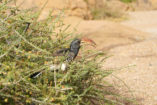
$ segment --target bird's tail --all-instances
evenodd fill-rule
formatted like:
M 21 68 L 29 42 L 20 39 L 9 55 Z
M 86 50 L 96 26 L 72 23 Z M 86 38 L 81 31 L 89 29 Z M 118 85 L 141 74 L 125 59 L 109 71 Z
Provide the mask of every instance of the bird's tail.
M 53 64 L 51 65 L 50 66 L 50 70 L 51 72 L 55 70 L 59 70 L 64 71 L 67 69 L 67 64 L 66 63 L 62 63 L 58 65 Z M 44 70 L 40 71 L 34 73 L 30 75 L 30 78 L 34 79 L 40 76 L 44 71 Z
M 35 78 L 39 77 L 42 73 L 43 72 L 36 72 L 32 74 L 31 73 L 30 78 Z

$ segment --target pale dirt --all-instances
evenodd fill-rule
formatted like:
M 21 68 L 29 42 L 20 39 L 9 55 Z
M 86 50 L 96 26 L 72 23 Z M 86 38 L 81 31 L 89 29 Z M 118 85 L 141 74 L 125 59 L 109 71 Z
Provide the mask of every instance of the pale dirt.
M 126 26 L 128 26 L 140 31 L 148 33 L 148 37 L 144 40 L 140 42 L 133 44 L 124 46 L 120 46 L 112 49 L 109 52 L 114 55 L 114 56 L 106 60 L 104 64 L 104 68 L 117 68 L 124 67 L 128 65 L 135 65 L 135 67 L 126 68 L 126 69 L 119 71 L 114 74 L 116 76 L 125 82 L 132 92 L 130 93 L 125 85 L 115 78 L 109 79 L 110 81 L 111 79 L 119 91 L 121 93 L 127 96 L 133 94 L 139 103 L 139 104 L 146 105 L 157 105 L 157 11 L 144 11 L 142 12 L 135 12 L 130 13 L 130 20 L 125 21 L 120 24 L 122 24 Z

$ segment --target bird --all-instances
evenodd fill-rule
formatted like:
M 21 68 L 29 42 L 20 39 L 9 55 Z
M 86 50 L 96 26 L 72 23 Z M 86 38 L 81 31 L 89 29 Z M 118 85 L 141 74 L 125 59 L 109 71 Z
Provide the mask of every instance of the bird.
M 66 64 L 67 63 L 69 63 L 73 61 L 77 56 L 81 47 L 84 43 L 86 43 L 94 47 L 96 46 L 96 43 L 92 40 L 88 38 L 83 38 L 81 39 L 75 39 L 70 43 L 70 47 L 68 48 L 64 48 L 57 51 L 53 54 L 51 55 L 56 56 L 64 56 L 66 57 L 66 63 L 64 63 L 63 63 L 60 65 L 51 65 L 50 68 L 52 70 L 57 68 L 58 70 L 59 68 L 64 71 L 66 68 Z M 42 72 L 38 71 L 40 72 L 36 72 L 31 75 L 30 78 L 35 78 L 42 74 Z
M 60 53 L 64 54 L 68 53 L 66 57 L 66 61 L 69 62 L 73 61 L 76 57 L 77 56 L 81 46 L 81 44 L 80 46 L 81 40 L 77 39 L 75 39 L 71 42 L 70 46 L 71 47 L 66 49 L 62 49 L 58 51 L 57 50 L 57 54 L 61 54 Z

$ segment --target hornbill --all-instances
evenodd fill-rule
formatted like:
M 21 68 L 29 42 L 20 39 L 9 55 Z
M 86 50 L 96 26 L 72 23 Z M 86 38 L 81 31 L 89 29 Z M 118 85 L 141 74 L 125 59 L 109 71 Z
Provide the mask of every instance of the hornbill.
M 81 38 L 83 39 L 74 39 L 71 43 L 69 48 L 64 48 L 59 50 L 52 55 L 55 56 L 66 56 L 66 62 L 69 63 L 73 61 L 77 56 L 81 46 L 82 45 L 85 43 L 86 43 L 94 47 L 96 46 L 96 43 L 90 39 L 86 38 Z M 64 63 L 60 66 L 62 67 L 54 65 L 53 64 L 50 68 L 50 69 L 59 68 L 57 69 L 61 68 L 63 70 L 67 69 L 66 68 L 66 64 Z M 39 76 L 42 72 L 36 72 L 29 77 L 31 78 L 35 78 Z

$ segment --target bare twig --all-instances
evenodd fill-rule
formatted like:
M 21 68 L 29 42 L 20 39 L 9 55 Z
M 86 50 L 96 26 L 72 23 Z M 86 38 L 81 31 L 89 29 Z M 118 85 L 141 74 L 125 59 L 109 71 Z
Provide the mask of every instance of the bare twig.
M 56 80 L 57 82 L 56 75 L 56 69 L 54 69 L 54 78 L 55 88 L 56 90 L 56 84 L 57 86 Z

